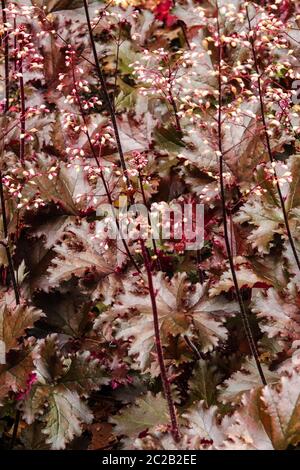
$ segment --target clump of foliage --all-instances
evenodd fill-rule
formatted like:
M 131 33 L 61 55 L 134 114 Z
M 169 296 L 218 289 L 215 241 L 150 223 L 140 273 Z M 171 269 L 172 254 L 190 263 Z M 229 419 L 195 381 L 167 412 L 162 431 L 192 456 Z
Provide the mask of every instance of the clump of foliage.
M 300 164 L 299 85 L 300 2 L 289 0 L 264 1 L 216 0 L 117 0 L 97 1 L 77 0 L 2 0 L 1 48 L 0 237 L 0 432 L 2 448 L 49 449 L 212 449 L 295 449 L 300 441 Z M 129 237 L 119 242 L 108 235 L 110 226 L 121 223 L 115 216 L 100 213 L 104 204 L 118 209 L 122 200 L 126 205 L 143 204 L 146 208 L 204 204 L 204 247 L 193 250 L 187 237 L 153 240 L 135 236 L 141 226 L 151 233 L 150 217 L 129 215 Z

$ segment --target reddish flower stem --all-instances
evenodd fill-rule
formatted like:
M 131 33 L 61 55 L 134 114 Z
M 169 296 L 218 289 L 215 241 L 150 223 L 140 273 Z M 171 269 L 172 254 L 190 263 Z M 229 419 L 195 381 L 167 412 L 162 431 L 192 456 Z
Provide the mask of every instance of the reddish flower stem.
M 173 107 L 176 124 L 177 129 L 182 135 L 182 130 L 180 120 L 178 114 L 178 110 L 177 105 L 176 103 L 172 92 L 170 88 L 169 93 L 169 99 L 170 103 L 172 106 Z
M 219 41 L 218 48 L 218 119 L 217 117 L 218 125 L 218 139 L 219 161 L 220 188 L 224 233 L 224 239 L 231 273 L 238 302 L 245 332 L 252 355 L 253 356 L 263 385 L 267 385 L 264 373 L 260 361 L 259 356 L 246 311 L 240 291 L 236 274 L 231 248 L 230 240 L 227 223 L 227 214 L 226 201 L 225 186 L 223 172 L 223 155 L 222 132 L 222 54 L 221 36 L 220 32 L 219 15 L 218 2 L 217 4 L 217 18 L 218 41 Z
M 172 90 L 172 86 L 173 84 L 171 78 L 172 75 L 170 63 L 168 65 L 168 76 L 170 88 L 168 88 L 168 95 L 167 93 L 169 103 L 170 103 L 173 109 L 175 119 L 176 123 L 176 127 L 179 133 L 182 134 L 183 134 L 179 116 L 178 113 L 178 109 Z
M 18 50 L 17 49 L 17 37 L 18 36 L 14 35 L 13 42 L 14 51 Z M 17 60 L 16 55 L 14 55 L 13 62 L 14 68 L 14 72 L 16 72 L 17 68 Z M 16 18 L 14 17 L 13 21 L 13 25 L 14 31 L 16 30 L 17 26 Z
M 112 103 L 114 111 L 115 111 L 116 104 L 115 100 L 116 102 L 117 83 L 118 72 L 119 64 L 119 59 L 121 40 L 121 24 L 119 24 L 119 28 L 117 42 L 116 60 L 115 64 L 114 81 L 114 89 Z
M 197 263 L 197 269 L 198 273 L 199 281 L 201 285 L 204 283 L 204 276 L 201 267 L 202 258 L 201 254 L 201 250 L 198 249 L 196 253 Z
M 5 199 L 3 185 L 2 175 L 2 171 L 0 169 L 0 193 L 1 205 L 2 217 L 3 227 L 4 241 L 1 241 L 1 244 L 5 247 L 10 275 L 13 286 L 15 297 L 16 305 L 20 304 L 20 295 L 18 286 L 15 274 L 13 261 L 10 250 L 9 245 L 8 224 L 7 219 Z
M 20 294 L 18 285 L 17 280 L 15 274 L 14 265 L 9 245 L 9 240 L 8 225 L 6 209 L 6 205 L 3 185 L 2 172 L 0 168 L 0 193 L 1 207 L 3 228 L 4 240 L 3 244 L 5 248 L 7 257 L 10 275 L 13 286 L 14 293 L 15 297 L 16 305 L 20 305 Z M 5 91 L 6 97 L 5 108 L 4 113 L 6 114 L 9 109 L 9 91 L 10 87 L 9 80 L 9 48 L 8 35 L 6 31 L 4 42 L 5 66 Z M 13 448 L 16 440 L 21 414 L 19 410 L 16 410 L 12 436 L 10 444 L 10 448 Z M 6 6 L 5 0 L 1 0 L 2 12 L 3 23 L 7 22 L 6 14 L 5 10 Z
M 9 54 L 9 41 L 8 32 L 4 30 L 4 35 L 3 39 L 4 49 L 5 71 L 4 69 L 5 75 L 5 105 L 4 112 L 7 112 L 9 108 Z M 5 29 L 7 21 L 6 8 L 6 4 L 5 0 L 1 0 L 3 26 Z
M 249 40 L 251 44 L 252 55 L 253 57 L 255 70 L 258 77 L 258 89 L 260 105 L 261 115 L 263 126 L 267 150 L 268 156 L 271 163 L 275 162 L 273 155 L 271 147 L 270 137 L 268 133 L 268 129 L 265 114 L 265 109 L 262 89 L 261 76 L 259 69 L 258 61 L 255 46 L 255 39 L 254 39 L 248 7 L 246 5 L 246 12 L 248 23 L 249 30 L 250 34 Z M 288 238 L 291 247 L 297 266 L 300 272 L 300 262 L 299 257 L 297 252 L 292 234 L 290 228 L 288 217 L 285 206 L 285 202 L 282 193 L 278 179 L 275 172 L 276 186 L 277 190 L 283 215 Z
M 13 261 L 9 246 L 9 240 L 8 223 L 6 209 L 6 205 L 3 184 L 2 170 L 0 167 L 0 193 L 1 207 L 3 228 L 4 240 L 2 243 L 4 246 L 6 251 L 11 279 L 13 286 L 15 297 L 17 306 L 20 302 L 20 295 L 18 286 L 15 274 Z M 9 80 L 9 46 L 8 41 L 4 48 L 5 56 L 5 77 L 6 99 L 4 114 L 8 113 L 9 105 L 9 91 L 10 87 Z M 7 23 L 6 11 L 5 13 L 6 4 L 5 0 L 1 0 L 3 22 Z M 6 32 L 6 36 L 8 39 L 8 35 Z M 4 143 L 4 137 L 3 140 Z
M 20 135 L 20 160 L 22 164 L 24 163 L 25 159 L 25 143 L 26 123 L 26 119 L 25 112 L 26 114 L 25 101 L 24 79 L 23 76 L 23 61 L 21 57 L 18 61 L 18 70 L 20 75 L 19 78 L 20 100 Z
M 152 226 L 151 223 L 151 219 L 149 213 L 149 209 L 145 193 L 143 186 L 143 181 L 142 176 L 140 170 L 138 174 L 138 175 L 141 192 L 144 206 L 148 209 L 147 210 L 148 223 L 151 229 Z M 159 259 L 158 250 L 157 252 L 157 247 L 154 237 L 152 240 L 153 248 L 156 258 L 156 263 L 159 269 L 161 270 L 161 264 Z
M 166 400 L 167 400 L 171 423 L 172 434 L 176 442 L 180 441 L 180 436 L 175 407 L 172 397 L 170 383 L 167 374 L 165 365 L 160 333 L 159 320 L 157 307 L 156 300 L 156 295 L 154 290 L 152 274 L 151 265 L 148 252 L 145 246 L 144 240 L 141 239 L 140 242 L 146 270 L 147 274 L 148 282 L 149 293 L 151 301 L 153 315 L 153 319 L 155 335 L 155 341 L 162 382 L 165 396 Z
M 179 440 L 180 436 L 175 407 L 172 397 L 171 390 L 164 362 L 163 352 L 160 335 L 157 306 L 153 284 L 152 270 L 148 252 L 146 248 L 143 240 L 141 240 L 141 247 L 148 279 L 149 293 L 151 301 L 155 336 L 156 347 L 165 397 L 167 401 L 169 410 L 173 437 L 175 441 Z M 120 159 L 121 165 L 123 169 L 128 189 L 132 187 L 129 179 L 125 160 L 119 133 L 115 112 L 108 93 L 104 76 L 98 57 L 91 24 L 90 19 L 87 0 L 83 0 L 90 38 L 96 69 L 102 89 L 108 111 L 110 115 L 115 135 L 117 147 Z

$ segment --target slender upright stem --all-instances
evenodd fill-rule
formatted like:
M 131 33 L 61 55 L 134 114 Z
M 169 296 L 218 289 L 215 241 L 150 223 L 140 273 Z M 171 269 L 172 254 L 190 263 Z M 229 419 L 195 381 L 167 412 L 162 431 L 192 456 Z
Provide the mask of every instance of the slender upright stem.
M 4 69 L 5 75 L 5 105 L 4 112 L 7 112 L 9 108 L 9 54 L 9 39 L 8 32 L 6 29 L 7 22 L 6 7 L 6 2 L 5 0 L 1 0 L 2 12 L 2 16 L 4 31 L 4 35 L 3 39 L 4 49 L 5 71 Z
M 273 163 L 274 159 L 271 147 L 270 137 L 268 132 L 268 128 L 266 120 L 261 78 L 255 46 L 255 39 L 254 39 L 248 7 L 246 5 L 246 12 L 248 23 L 249 30 L 251 34 L 249 38 L 251 45 L 252 55 L 253 57 L 255 70 L 258 78 L 258 89 L 261 115 L 265 138 L 268 156 L 271 163 Z M 275 172 L 276 187 L 278 194 L 283 215 L 288 238 L 297 266 L 300 272 L 300 261 L 292 234 L 290 228 L 287 211 L 286 211 L 284 198 L 282 193 L 278 179 Z
M 218 40 L 219 41 L 218 48 L 218 115 L 217 119 L 218 125 L 218 139 L 219 161 L 220 190 L 221 194 L 222 215 L 223 219 L 224 235 L 225 244 L 235 291 L 237 298 L 246 335 L 252 355 L 253 355 L 262 382 L 265 386 L 267 383 L 260 362 L 259 356 L 246 311 L 240 291 L 237 278 L 232 254 L 231 250 L 230 239 L 228 231 L 225 186 L 223 172 L 223 156 L 222 133 L 222 54 L 222 50 L 220 30 L 218 5 L 217 8 L 217 18 Z
M 9 245 L 8 221 L 7 216 L 5 198 L 3 184 L 2 169 L 0 165 L 0 196 L 2 217 L 3 229 L 4 240 L 2 243 L 5 247 L 10 275 L 13 286 L 15 296 L 16 304 L 20 304 L 20 296 L 14 269 L 13 259 L 12 258 Z M 5 70 L 4 68 L 5 76 L 6 98 L 6 103 L 5 107 L 4 114 L 6 114 L 9 108 L 9 90 L 10 86 L 9 81 L 9 46 L 8 41 L 5 45 Z M 6 4 L 5 0 L 1 0 L 3 20 L 3 22 L 7 23 L 6 11 L 5 13 Z M 5 36 L 8 37 L 7 31 Z M 3 140 L 4 143 L 4 137 Z
M 14 269 L 14 266 L 10 250 L 8 238 L 8 226 L 6 210 L 5 197 L 4 193 L 2 176 L 2 172 L 0 169 L 0 194 L 1 204 L 2 220 L 3 226 L 4 242 L 1 243 L 5 246 L 5 248 L 8 262 L 8 266 L 11 279 L 13 286 L 15 297 L 15 299 L 17 306 L 20 302 L 20 295 Z
M 202 259 L 201 254 L 201 250 L 198 249 L 196 253 L 197 263 L 197 268 L 199 279 L 200 284 L 202 285 L 204 282 L 204 276 L 201 267 L 201 263 Z
M 179 441 L 180 437 L 179 429 L 176 414 L 174 403 L 172 397 L 170 383 L 167 374 L 165 365 L 160 333 L 159 320 L 157 307 L 156 300 L 156 296 L 154 288 L 150 261 L 148 252 L 145 246 L 143 238 L 140 240 L 143 257 L 145 262 L 145 266 L 147 274 L 148 282 L 149 293 L 151 301 L 153 315 L 153 319 L 155 335 L 155 341 L 162 382 L 164 390 L 165 397 L 167 401 L 168 405 L 169 412 L 171 420 L 172 432 L 175 441 Z
M 2 218 L 4 239 L 4 244 L 6 252 L 8 263 L 9 270 L 14 292 L 15 297 L 16 305 L 20 305 L 20 294 L 18 285 L 17 280 L 15 274 L 14 265 L 9 245 L 8 221 L 7 218 L 5 198 L 3 185 L 2 172 L 1 166 L 0 167 L 0 194 Z M 5 89 L 6 99 L 4 111 L 5 115 L 9 109 L 9 90 L 10 86 L 9 81 L 9 50 L 8 33 L 6 32 L 4 40 L 5 66 Z M 13 432 L 10 444 L 10 448 L 13 448 L 16 440 L 21 413 L 18 409 L 16 412 L 13 429 Z M 6 4 L 5 0 L 1 0 L 2 10 L 2 15 L 4 26 L 7 22 L 6 14 L 5 7 L 6 9 Z M 0 166 L 2 163 L 0 161 Z
M 13 48 L 15 52 L 17 49 L 17 35 L 14 35 L 13 40 Z M 14 72 L 16 72 L 17 68 L 17 59 L 16 54 L 14 54 L 13 61 L 14 68 Z M 14 16 L 13 21 L 13 27 L 14 31 L 16 30 L 17 26 L 16 16 L 15 18 Z
M 120 44 L 121 42 L 121 24 L 119 24 L 119 28 L 117 42 L 116 60 L 115 63 L 114 81 L 114 85 L 113 98 L 112 103 L 114 111 L 115 111 L 116 106 L 116 102 L 117 85 L 117 81 L 119 65 Z
M 143 202 L 144 205 L 147 209 L 147 215 L 149 227 L 152 228 L 151 218 L 149 212 L 148 202 L 147 201 L 146 196 L 143 185 L 143 181 L 141 173 L 140 174 L 140 170 L 138 174 L 139 179 L 139 183 L 140 185 Z M 154 238 L 152 238 L 153 249 L 156 257 L 156 262 L 159 269 L 161 270 L 161 264 L 159 258 L 156 242 Z
M 149 293 L 151 301 L 153 317 L 156 345 L 160 369 L 164 392 L 168 405 L 173 436 L 175 441 L 178 441 L 180 437 L 175 408 L 171 393 L 170 383 L 168 379 L 164 362 L 163 350 L 162 348 L 159 327 L 158 314 L 154 289 L 153 285 L 152 270 L 149 255 L 143 240 L 141 240 L 141 247 L 148 279 Z M 117 147 L 122 168 L 125 176 L 128 189 L 130 189 L 131 185 L 128 174 L 120 137 L 114 108 L 112 104 L 108 93 L 104 76 L 97 54 L 88 8 L 87 0 L 83 0 L 90 38 L 96 69 L 102 89 L 103 94 L 111 119 L 115 135 Z
M 173 107 L 176 124 L 177 129 L 182 135 L 182 130 L 180 120 L 178 114 L 178 110 L 177 105 L 176 103 L 172 92 L 170 88 L 169 93 L 169 100 L 172 106 Z
M 19 76 L 20 101 L 20 123 L 21 127 L 20 140 L 20 159 L 21 163 L 24 163 L 25 159 L 25 143 L 26 123 L 26 119 L 25 112 L 26 114 L 25 101 L 25 91 L 24 87 L 23 68 L 23 61 L 21 57 L 18 62 Z

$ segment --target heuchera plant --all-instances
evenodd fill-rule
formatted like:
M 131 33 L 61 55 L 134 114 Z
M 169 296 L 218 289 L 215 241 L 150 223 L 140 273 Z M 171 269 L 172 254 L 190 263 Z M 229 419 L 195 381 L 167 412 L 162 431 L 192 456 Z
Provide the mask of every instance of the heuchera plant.
M 2 449 L 156 449 L 273 450 L 296 449 L 300 441 L 300 129 L 299 116 L 300 2 L 293 0 L 258 1 L 196 0 L 98 0 L 2 0 L 0 75 L 1 107 L 0 178 L 1 215 L 0 220 L 0 432 Z M 153 212 L 159 209 L 165 216 L 154 220 Z M 203 233 L 203 244 L 194 241 Z M 202 206 L 201 227 L 197 213 Z

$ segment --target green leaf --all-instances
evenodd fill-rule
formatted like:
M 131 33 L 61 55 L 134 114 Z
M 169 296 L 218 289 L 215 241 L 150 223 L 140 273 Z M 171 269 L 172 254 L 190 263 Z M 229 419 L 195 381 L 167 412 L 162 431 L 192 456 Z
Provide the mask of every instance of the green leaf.
M 132 405 L 126 408 L 118 415 L 113 417 L 110 421 L 117 426 L 113 430 L 118 435 L 124 435 L 129 437 L 138 436 L 141 432 L 155 427 L 159 425 L 168 424 L 169 422 L 167 403 L 160 393 L 155 396 L 149 392 L 142 397 L 137 399 L 134 405 Z
M 88 408 L 80 399 L 77 393 L 73 392 L 62 386 L 58 386 L 53 389 L 47 399 L 48 405 L 48 411 L 44 417 L 45 426 L 42 432 L 47 435 L 46 443 L 50 444 L 52 449 L 55 450 L 64 449 L 67 442 L 70 442 L 75 436 L 79 436 L 82 432 L 81 427 L 81 423 L 91 424 L 93 416 Z
M 133 48 L 131 42 L 127 40 L 125 40 L 120 44 L 119 51 L 119 55 L 118 68 L 122 75 L 123 74 L 131 74 L 133 69 L 131 65 L 139 56 Z
M 220 382 L 221 376 L 220 372 L 217 371 L 217 367 L 214 365 L 210 365 L 207 360 L 199 359 L 193 371 L 193 375 L 189 381 L 189 401 L 192 403 L 197 402 L 203 400 L 206 406 L 210 406 L 216 402 L 217 392 L 217 386 Z
M 185 146 L 181 139 L 180 133 L 173 127 L 166 128 L 162 127 L 157 127 L 154 131 L 154 135 L 157 146 L 161 149 L 177 153 L 181 151 Z
M 119 77 L 118 76 L 117 83 L 118 87 L 120 88 L 120 92 L 116 99 L 116 107 L 118 110 L 125 109 L 133 109 L 135 105 L 137 97 L 137 92 L 136 88 L 131 86 L 126 83 Z

